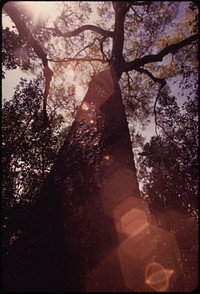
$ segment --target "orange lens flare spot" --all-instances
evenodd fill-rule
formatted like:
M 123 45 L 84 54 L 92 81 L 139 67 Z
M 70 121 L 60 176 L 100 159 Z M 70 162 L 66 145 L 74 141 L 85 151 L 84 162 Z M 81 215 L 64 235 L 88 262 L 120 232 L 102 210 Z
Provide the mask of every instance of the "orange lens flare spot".
M 113 162 L 113 157 L 112 156 L 107 154 L 108 155 L 103 156 L 103 164 L 106 166 L 108 166 L 112 164 Z
M 104 156 L 105 161 L 106 160 L 109 160 L 110 159 L 109 155 L 108 155 Z
M 155 262 L 148 264 L 148 265 L 145 270 L 145 283 L 149 285 L 153 290 L 160 292 L 165 291 L 168 289 L 169 283 L 169 279 L 174 272 L 174 270 L 170 269 L 165 269 L 161 264 Z
M 136 209 L 142 211 L 146 213 L 148 209 L 148 205 L 144 202 L 137 198 L 130 196 L 132 197 L 129 197 L 125 200 L 117 207 L 116 208 L 113 212 L 113 216 L 116 221 L 122 219 L 124 215 L 125 215 L 131 211 L 131 210 Z M 126 184 L 125 186 L 127 189 L 127 183 L 124 184 Z
M 124 215 L 121 219 L 121 223 L 122 229 L 127 236 L 131 236 L 133 237 L 138 235 L 142 233 L 148 226 L 148 224 L 145 212 L 139 209 L 132 209 Z
M 84 102 L 81 107 L 83 109 L 81 110 L 88 111 L 89 110 L 89 106 L 88 103 Z

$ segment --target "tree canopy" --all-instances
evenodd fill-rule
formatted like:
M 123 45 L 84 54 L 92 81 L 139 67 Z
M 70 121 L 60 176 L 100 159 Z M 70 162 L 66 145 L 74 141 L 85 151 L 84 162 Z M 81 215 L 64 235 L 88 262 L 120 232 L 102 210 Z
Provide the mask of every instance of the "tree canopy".
M 168 97 L 165 94 L 160 97 L 160 106 L 157 113 L 161 118 L 165 127 L 164 134 L 152 137 L 149 143 L 145 144 L 141 153 L 140 166 L 145 166 L 145 168 L 141 169 L 141 180 L 145 180 L 145 193 L 154 209 L 164 210 L 167 208 L 175 209 L 186 212 L 190 210 L 193 214 L 198 208 L 198 150 L 198 124 L 197 101 L 197 97 L 190 98 L 182 105 L 182 113 L 177 103 L 175 97 Z

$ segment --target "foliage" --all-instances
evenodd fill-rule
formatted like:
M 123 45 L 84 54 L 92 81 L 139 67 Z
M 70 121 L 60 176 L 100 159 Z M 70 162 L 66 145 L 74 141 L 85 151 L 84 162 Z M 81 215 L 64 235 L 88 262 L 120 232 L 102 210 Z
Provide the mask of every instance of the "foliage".
M 41 15 L 36 17 L 35 11 L 19 1 L 12 4 L 18 8 L 20 19 L 40 46 L 47 54 L 47 61 L 51 66 L 54 73 L 50 89 L 47 108 L 51 126 L 43 129 L 42 100 L 42 86 L 39 79 L 28 84 L 25 80 L 21 80 L 21 84 L 16 90 L 13 100 L 4 102 L 3 111 L 3 204 L 7 208 L 16 206 L 17 202 L 21 203 L 33 200 L 53 163 L 66 131 L 63 122 L 67 129 L 72 122 L 79 103 L 74 98 L 80 89 L 80 85 L 86 90 L 93 75 L 104 69 L 113 60 L 114 44 L 123 43 L 121 55 L 124 63 L 129 63 L 147 56 L 151 56 L 197 32 L 197 7 L 192 3 L 155 1 L 114 2 L 63 1 L 56 3 L 57 14 L 48 18 Z M 160 208 L 172 205 L 172 195 L 176 195 L 177 207 L 185 199 L 186 207 L 189 200 L 189 192 L 196 193 L 196 158 L 197 122 L 196 117 L 197 99 L 190 99 L 184 106 L 185 113 L 181 112 L 175 98 L 169 95 L 166 87 L 160 94 L 157 82 L 169 78 L 181 78 L 181 85 L 184 96 L 186 89 L 190 89 L 194 82 L 198 66 L 197 59 L 197 47 L 195 42 L 171 52 L 164 57 L 163 62 L 148 62 L 139 67 L 134 67 L 130 70 L 124 70 L 119 81 L 134 148 L 143 146 L 144 139 L 136 130 L 136 124 L 146 126 L 156 114 L 156 122 L 166 131 L 160 136 L 155 137 L 144 146 L 143 152 L 147 156 L 141 159 L 140 167 L 147 165 L 145 169 L 140 170 L 140 180 L 144 182 L 144 193 L 151 199 L 152 203 Z M 40 70 L 40 58 L 29 44 L 21 29 L 17 35 L 15 26 L 11 28 L 5 27 L 2 31 L 2 58 L 4 71 L 19 68 L 25 71 L 32 70 Z M 127 9 L 123 25 L 120 30 L 116 24 L 119 9 Z M 185 14 L 181 20 L 176 20 L 183 3 L 185 8 Z M 114 41 L 118 36 L 123 28 L 123 40 Z M 178 188 L 174 193 L 174 186 L 173 181 L 179 179 Z M 155 102 L 159 93 L 157 105 L 155 112 Z
M 2 183 L 2 204 L 4 209 L 3 217 L 4 226 L 8 235 L 6 239 L 10 237 L 13 232 L 17 232 L 21 227 L 27 214 L 36 201 L 41 186 L 50 170 L 52 165 L 55 161 L 59 149 L 66 135 L 67 129 L 63 124 L 63 117 L 61 114 L 51 113 L 51 119 L 50 123 L 46 128 L 44 125 L 42 105 L 43 98 L 41 76 L 36 79 L 29 81 L 22 79 L 16 88 L 13 99 L 4 101 L 2 112 L 2 170 L 3 174 Z M 21 216 L 19 219 L 19 213 Z
M 52 62 L 52 67 L 54 74 L 54 81 L 63 77 L 67 83 L 67 74 L 70 70 L 69 63 L 75 74 L 80 76 L 77 82 L 87 87 L 92 75 L 102 70 L 112 58 L 112 36 L 102 35 L 97 28 L 101 28 L 107 32 L 113 32 L 115 21 L 115 15 L 112 2 L 73 2 L 63 1 L 57 3 L 56 7 L 58 14 L 49 19 L 46 16 L 36 17 L 30 8 L 22 3 L 18 2 L 17 6 L 24 21 L 37 41 L 48 50 L 48 56 Z M 157 52 L 168 45 L 181 40 L 194 31 L 191 23 L 195 23 L 195 18 L 197 14 L 195 7 L 190 3 L 186 16 L 183 20 L 177 21 L 176 20 L 181 4 L 177 2 L 151 2 L 148 4 L 140 5 L 136 2 L 131 5 L 127 2 L 126 6 L 130 5 L 124 24 L 124 43 L 123 54 L 126 62 Z M 128 118 L 132 118 L 136 122 L 144 124 L 149 123 L 149 117 L 152 113 L 152 103 L 156 96 L 156 87 L 152 86 L 150 78 L 146 75 L 133 70 L 123 74 L 120 81 L 122 90 L 123 99 Z M 151 63 L 144 66 L 158 77 L 174 77 L 181 73 L 182 69 L 181 67 L 182 63 L 190 60 L 193 64 L 196 59 L 195 57 L 196 47 L 192 45 L 188 54 L 183 48 L 176 53 L 171 55 L 165 63 Z M 96 28 L 81 30 L 78 34 L 76 28 L 81 28 L 90 23 Z M 35 59 L 34 54 L 30 57 Z
M 2 53 L 3 79 L 5 76 L 5 71 L 8 70 L 17 69 L 15 68 L 19 67 L 23 70 L 27 70 L 30 66 L 30 62 L 27 51 L 27 47 L 18 36 L 15 32 L 11 30 L 7 27 L 8 28 L 2 29 Z
M 194 212 L 198 207 L 198 120 L 197 94 L 193 98 L 189 97 L 183 105 L 181 110 L 177 103 L 176 98 L 165 92 L 160 96 L 158 114 L 164 128 L 162 134 L 151 138 L 150 142 L 145 144 L 140 155 L 140 177 L 144 183 L 143 190 L 144 197 L 149 200 L 151 208 L 157 210 L 175 209 L 185 212 Z

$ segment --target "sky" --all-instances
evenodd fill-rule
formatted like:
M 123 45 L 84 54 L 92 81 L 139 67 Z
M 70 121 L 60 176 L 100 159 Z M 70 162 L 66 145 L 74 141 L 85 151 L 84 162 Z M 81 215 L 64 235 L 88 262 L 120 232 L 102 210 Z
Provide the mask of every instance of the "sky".
M 2 97 L 9 100 L 13 97 L 16 85 L 19 83 L 21 77 L 29 79 L 35 78 L 35 75 L 31 74 L 27 76 L 27 73 L 21 71 L 17 69 L 15 70 L 6 71 L 5 77 L 2 81 Z M 40 7 L 38 6 L 36 1 L 29 1 L 31 2 L 26 1 L 25 3 L 29 3 L 29 7 L 35 11 L 35 15 L 41 15 L 43 12 L 48 13 L 48 11 L 53 15 L 56 15 L 56 11 L 52 1 L 48 1 L 44 2 L 40 1 Z M 79 82 L 78 84 L 77 73 L 76 76 L 73 70 L 70 71 L 70 67 L 69 66 L 68 75 L 68 82 L 76 85 L 77 93 L 77 101 L 83 99 L 85 91 L 83 87 L 82 88 Z M 142 132 L 148 141 L 152 135 L 155 135 L 155 130 L 154 117 L 151 123 L 147 126 L 145 130 L 141 129 L 138 125 L 138 130 Z M 172 94 L 178 97 L 178 101 L 182 104 L 185 100 L 185 98 L 178 94 L 180 90 L 177 83 L 175 86 L 172 78 L 170 82 L 169 78 L 168 81 L 172 91 Z M 182 1 L 179 13 L 176 20 L 180 20 L 183 17 L 184 9 L 188 2 Z M 4 26 L 12 26 L 12 22 L 11 22 L 9 17 L 5 16 L 1 19 Z M 94 14 L 88 23 L 92 22 L 95 17 L 96 13 L 95 1 L 93 7 Z M 49 2 L 48 5 L 48 10 L 47 8 L 47 2 Z

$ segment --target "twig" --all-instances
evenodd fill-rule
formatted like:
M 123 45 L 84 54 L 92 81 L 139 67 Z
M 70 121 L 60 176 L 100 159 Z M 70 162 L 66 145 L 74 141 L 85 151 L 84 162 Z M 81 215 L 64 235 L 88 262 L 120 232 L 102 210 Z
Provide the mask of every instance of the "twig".
M 158 91 L 158 93 L 155 100 L 154 106 L 154 110 L 155 124 L 155 132 L 158 137 L 157 128 L 158 127 L 160 127 L 168 138 L 173 141 L 173 137 L 172 137 L 167 133 L 165 129 L 162 125 L 158 123 L 157 118 L 157 113 L 156 108 L 158 100 L 161 94 L 161 91 L 164 86 L 162 85 L 160 85 L 160 87 Z
M 132 5 L 131 8 L 135 15 L 141 20 L 142 20 L 144 19 L 140 16 L 138 14 L 133 7 Z
M 82 49 L 81 49 L 75 54 L 73 58 L 75 58 L 82 52 L 88 48 L 93 46 L 95 44 L 96 40 L 100 41 L 99 40 L 98 38 L 95 38 L 91 44 L 89 44 Z
M 156 84 L 157 82 L 161 84 L 161 88 L 163 88 L 166 84 L 166 82 L 164 78 L 158 78 L 154 76 L 153 75 L 153 74 L 148 71 L 149 70 L 142 68 L 138 68 L 140 69 L 135 70 L 141 73 L 143 73 L 147 74 Z

